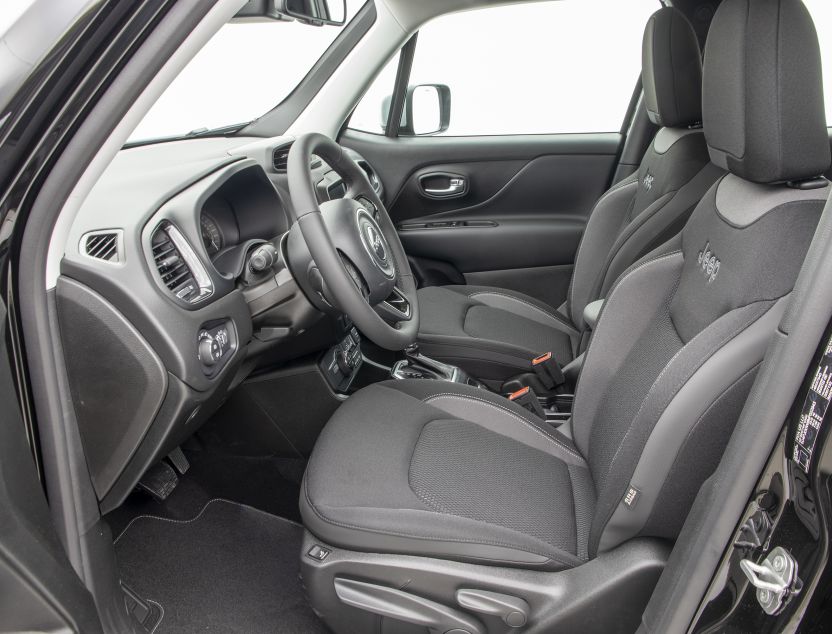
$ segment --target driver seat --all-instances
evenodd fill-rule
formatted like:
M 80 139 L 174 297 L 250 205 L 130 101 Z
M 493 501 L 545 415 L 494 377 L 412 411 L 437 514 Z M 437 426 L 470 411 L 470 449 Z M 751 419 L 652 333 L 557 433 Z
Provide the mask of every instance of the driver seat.
M 588 338 L 588 325 L 584 319 L 585 306 L 607 295 L 616 279 L 631 264 L 678 233 L 700 199 L 723 172 L 709 162 L 707 147 L 701 127 L 701 53 L 693 27 L 679 10 L 666 6 L 653 14 L 645 27 L 642 56 L 644 97 L 649 119 L 660 128 L 636 172 L 609 189 L 598 201 L 590 215 L 576 257 L 574 272 L 565 305 L 558 309 L 529 296 L 510 289 L 466 285 L 432 286 L 419 289 L 418 297 L 421 308 L 419 342 L 423 354 L 459 366 L 481 380 L 500 382 L 529 369 L 529 360 L 550 350 L 561 365 L 565 365 L 582 352 Z
M 506 632 L 510 626 L 532 631 L 633 631 L 701 484 L 715 469 L 755 379 L 755 375 L 779 323 L 829 194 L 828 182 L 818 177 L 830 164 L 817 37 L 810 16 L 800 0 L 725 0 L 717 11 L 708 40 L 704 76 L 704 123 L 711 159 L 729 172 L 705 194 L 682 233 L 629 268 L 611 289 L 587 353 L 570 423 L 557 428 L 499 395 L 465 385 L 429 380 L 389 381 L 361 389 L 338 409 L 318 439 L 304 476 L 300 502 L 306 533 L 301 557 L 303 578 L 313 607 L 335 632 Z

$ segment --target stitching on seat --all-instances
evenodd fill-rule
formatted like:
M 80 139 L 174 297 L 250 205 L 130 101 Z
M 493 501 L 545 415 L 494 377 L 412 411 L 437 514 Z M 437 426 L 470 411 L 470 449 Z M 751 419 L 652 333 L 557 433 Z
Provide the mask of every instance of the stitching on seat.
M 549 553 L 543 553 L 527 547 L 498 541 L 423 535 L 417 535 L 405 532 L 390 530 L 382 530 L 354 525 L 327 517 L 314 505 L 309 497 L 308 486 L 305 481 L 304 495 L 310 509 L 322 520 L 330 524 L 344 528 L 369 532 L 384 535 L 390 535 L 428 541 L 440 541 L 456 543 L 464 543 L 490 545 L 514 549 L 543 557 L 548 561 L 553 561 L 573 567 L 576 563 Z M 483 558 L 478 559 L 500 561 L 496 558 Z M 431 511 L 420 511 L 427 513 L 442 514 Z M 480 522 L 490 526 L 499 526 L 484 522 Z M 360 507 L 374 509 L 379 507 Z M 505 527 L 499 527 L 508 530 L 512 530 Z
M 552 436 L 545 430 L 539 427 L 530 421 L 524 418 L 504 407 L 476 397 L 451 393 L 440 393 L 421 400 L 427 404 L 434 400 L 442 398 L 447 398 L 473 401 L 477 401 L 485 405 L 509 415 L 524 424 L 574 457 L 584 461 L 583 457 L 578 454 L 556 438 Z
M 485 295 L 493 295 L 507 298 L 527 306 L 556 321 L 560 324 L 568 327 L 571 331 L 576 332 L 575 328 L 568 323 L 564 319 L 529 302 L 511 295 L 503 293 L 490 291 L 477 291 L 467 296 L 472 299 L 478 296 Z M 498 308 L 492 306 L 490 308 Z

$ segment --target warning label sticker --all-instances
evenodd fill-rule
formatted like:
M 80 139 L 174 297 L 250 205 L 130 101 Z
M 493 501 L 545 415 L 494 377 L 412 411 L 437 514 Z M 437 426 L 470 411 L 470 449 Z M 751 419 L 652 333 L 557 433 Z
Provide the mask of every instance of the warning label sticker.
M 832 397 L 832 339 L 830 339 L 819 363 L 803 405 L 794 438 L 793 459 L 804 471 L 808 473 L 821 427 Z

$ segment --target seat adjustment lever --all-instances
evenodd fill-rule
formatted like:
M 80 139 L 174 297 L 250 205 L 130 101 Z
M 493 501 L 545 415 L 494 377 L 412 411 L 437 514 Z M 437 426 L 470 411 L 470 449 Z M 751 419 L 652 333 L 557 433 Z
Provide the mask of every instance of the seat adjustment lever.
M 486 634 L 486 630 L 478 620 L 458 610 L 416 595 L 389 587 L 343 578 L 335 578 L 334 583 L 337 596 L 343 603 L 372 613 L 428 628 L 432 634 Z
M 456 592 L 457 603 L 462 607 L 473 612 L 500 617 L 506 625 L 515 628 L 523 627 L 527 623 L 530 610 L 529 604 L 523 599 L 509 595 L 489 591 L 469 589 L 461 589 Z

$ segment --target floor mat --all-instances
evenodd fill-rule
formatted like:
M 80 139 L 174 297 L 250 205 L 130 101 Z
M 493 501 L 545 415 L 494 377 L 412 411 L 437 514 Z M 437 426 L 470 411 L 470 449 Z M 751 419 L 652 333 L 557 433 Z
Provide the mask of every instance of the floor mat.
M 192 519 L 182 521 L 143 515 L 134 519 L 115 541 L 116 553 L 123 581 L 144 598 L 162 605 L 165 614 L 155 632 L 233 632 L 322 633 L 328 631 L 314 615 L 304 597 L 298 576 L 302 528 L 297 524 L 250 507 L 225 500 L 212 500 Z
M 158 516 L 178 520 L 186 520 L 195 517 L 209 500 L 219 498 L 234 501 L 300 523 L 298 504 L 300 484 L 306 462 L 287 458 L 239 456 L 215 450 L 185 450 L 191 466 L 187 473 L 181 477 L 178 486 L 164 503 L 157 502 L 149 494 L 139 491 L 130 495 L 124 504 L 109 514 L 107 518 L 114 535 L 119 535 L 135 517 L 142 515 Z

